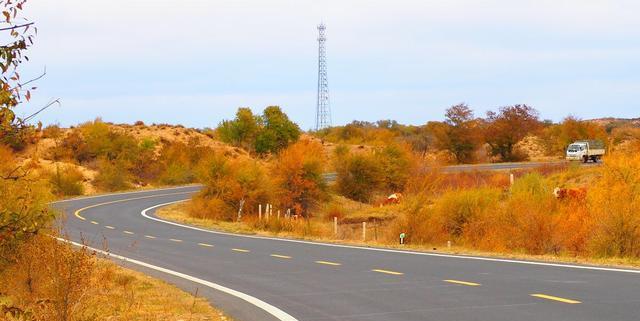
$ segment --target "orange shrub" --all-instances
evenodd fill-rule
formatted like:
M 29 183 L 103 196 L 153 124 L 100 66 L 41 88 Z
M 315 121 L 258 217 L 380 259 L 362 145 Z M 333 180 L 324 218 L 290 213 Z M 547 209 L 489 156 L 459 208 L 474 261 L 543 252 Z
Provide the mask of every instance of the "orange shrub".
M 231 160 L 219 155 L 215 155 L 202 162 L 199 168 L 200 181 L 206 186 L 194 198 L 194 205 L 189 212 L 193 217 L 216 217 L 222 219 L 230 220 L 237 217 L 237 212 L 241 207 L 243 215 L 255 214 L 258 210 L 258 204 L 265 204 L 271 201 L 273 193 L 273 185 L 264 166 L 254 160 Z
M 478 189 L 462 190 L 448 192 L 438 199 L 433 208 L 429 225 L 438 230 L 430 232 L 442 235 L 437 241 L 446 242 L 447 240 L 456 241 L 475 247 L 479 246 L 488 230 L 495 227 L 493 222 L 487 220 L 490 213 L 497 213 L 497 205 L 499 202 L 501 193 L 500 190 L 488 188 L 482 188 Z
M 39 235 L 19 247 L 14 258 L 14 264 L 10 265 L 0 276 L 3 281 L 0 285 L 0 291 L 13 299 L 13 303 L 21 310 L 25 320 L 85 320 L 91 315 L 91 311 L 85 311 L 84 307 L 90 298 L 91 286 L 91 274 L 95 269 L 95 260 L 93 254 L 87 249 L 73 249 L 70 244 L 61 243 L 49 236 Z M 27 319 L 27 313 L 37 317 Z
M 637 153 L 627 154 L 620 153 L 606 158 L 601 170 L 601 178 L 596 181 L 595 186 L 589 191 L 588 198 L 589 209 L 594 218 L 594 225 L 593 236 L 590 243 L 591 249 L 595 255 L 624 257 L 628 256 L 635 257 L 640 257 L 640 157 Z
M 306 141 L 299 141 L 279 153 L 274 169 L 273 174 L 279 187 L 279 201 L 283 208 L 291 208 L 293 214 L 297 214 L 309 217 L 309 210 L 317 206 L 322 200 L 327 198 L 327 188 L 325 180 L 323 176 L 323 148 L 318 142 Z

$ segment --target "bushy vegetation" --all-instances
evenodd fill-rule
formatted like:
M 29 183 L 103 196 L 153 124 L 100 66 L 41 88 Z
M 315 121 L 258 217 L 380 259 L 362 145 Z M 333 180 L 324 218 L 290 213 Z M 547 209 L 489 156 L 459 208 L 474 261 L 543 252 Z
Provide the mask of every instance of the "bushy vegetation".
M 0 292 L 3 296 L 0 302 L 0 315 L 3 320 L 64 321 L 97 320 L 226 320 L 210 307 L 205 299 L 182 293 L 174 287 L 136 272 L 124 270 L 105 259 L 100 259 L 89 249 L 75 248 L 46 235 L 39 235 L 20 245 L 14 255 L 14 263 L 4 270 L 0 270 Z
M 552 175 L 547 177 L 534 173 L 528 174 L 516 180 L 515 184 L 507 189 L 491 187 L 479 187 L 449 190 L 435 199 L 433 206 L 407 207 L 402 218 L 396 221 L 394 231 L 408 231 L 412 242 L 426 244 L 441 244 L 451 241 L 459 246 L 478 250 L 535 254 L 566 255 L 588 257 L 640 258 L 640 203 L 637 198 L 640 193 L 640 157 L 633 155 L 627 155 L 620 153 L 607 158 L 604 165 L 596 170 L 597 176 L 587 190 L 587 197 L 556 199 L 552 192 L 558 181 L 558 175 Z
M 443 163 L 470 163 L 492 161 L 523 161 L 529 158 L 528 150 L 520 145 L 528 137 L 538 137 L 545 155 L 553 157 L 563 156 L 569 143 L 579 139 L 599 139 L 609 143 L 609 138 L 617 139 L 612 143 L 618 143 L 634 136 L 634 129 L 619 123 L 616 127 L 605 128 L 592 121 L 583 121 L 571 116 L 558 123 L 540 120 L 538 113 L 533 107 L 520 104 L 502 107 L 495 111 L 491 111 L 483 118 L 475 116 L 473 110 L 465 104 L 458 104 L 446 109 L 445 121 L 432 121 L 420 126 L 403 125 L 391 120 L 379 121 L 375 123 L 356 121 L 346 125 L 328 128 L 312 133 L 324 141 L 338 144 L 380 146 L 398 143 L 403 143 L 411 147 L 414 152 L 422 155 L 426 154 Z
M 296 142 L 280 152 L 271 166 L 266 165 L 259 161 L 253 160 L 231 160 L 219 155 L 208 158 L 200 167 L 199 179 L 206 187 L 194 198 L 189 209 L 190 215 L 196 218 L 210 218 L 229 221 L 237 219 L 241 216 L 257 216 L 260 204 L 266 214 L 266 204 L 277 205 L 282 211 L 288 208 L 289 214 L 308 217 L 311 210 L 327 198 L 327 186 L 323 175 L 323 153 L 322 148 L 318 143 L 304 140 Z
M 55 171 L 49 174 L 50 176 L 49 180 L 52 187 L 52 192 L 58 196 L 67 196 L 84 195 L 84 185 L 83 187 L 84 176 L 81 171 L 74 167 L 69 165 L 56 164 Z
M 237 112 L 235 120 L 226 120 L 220 123 L 217 129 L 218 135 L 221 140 L 228 143 L 262 155 L 269 153 L 276 153 L 285 148 L 293 142 L 297 141 L 301 133 L 298 125 L 289 120 L 288 116 L 277 106 L 269 106 L 263 112 L 261 116 L 255 116 L 249 108 L 239 108 Z
M 0 271 L 3 265 L 11 261 L 11 254 L 15 252 L 16 247 L 36 234 L 51 221 L 53 215 L 46 204 L 52 199 L 47 182 L 42 180 L 30 173 L 26 165 L 19 165 L 10 148 L 0 145 L 0 265 Z
M 200 179 L 205 186 L 195 199 L 190 209 L 191 216 L 202 218 L 209 218 L 223 220 L 233 220 L 243 213 L 248 214 L 253 214 L 257 211 L 258 205 L 273 202 L 274 189 L 272 180 L 268 176 L 266 168 L 256 160 L 241 160 L 231 161 L 221 155 L 215 155 L 203 162 L 200 168 Z
M 352 199 L 362 202 L 371 202 L 374 197 L 381 193 L 385 195 L 402 191 L 411 175 L 416 173 L 417 166 L 415 157 L 408 147 L 396 144 L 376 149 L 370 152 L 350 152 L 340 148 L 336 150 L 335 165 L 337 176 L 336 186 L 339 193 Z
M 300 141 L 285 149 L 279 154 L 274 168 L 273 173 L 278 189 L 278 203 L 284 208 L 291 209 L 293 214 L 297 214 L 306 217 L 310 216 L 310 210 L 315 208 L 323 201 L 327 199 L 327 184 L 323 176 L 324 170 L 324 164 L 323 151 L 322 147 L 319 143 L 310 141 Z
M 192 183 L 197 180 L 197 167 L 213 152 L 208 148 L 200 145 L 199 141 L 192 139 L 185 144 L 178 142 L 168 143 L 164 145 L 157 160 L 157 166 L 150 168 L 155 172 L 158 183 L 169 185 L 175 185 Z M 150 176 L 155 177 L 151 173 Z
M 446 119 L 444 122 L 430 122 L 427 126 L 434 134 L 436 138 L 436 147 L 442 150 L 448 151 L 455 159 L 457 163 L 468 163 L 474 161 L 474 153 L 478 148 L 482 138 L 481 121 L 475 118 L 471 109 L 466 104 L 460 104 L 451 107 L 447 110 L 445 115 Z
M 195 137 L 182 141 L 158 140 L 146 137 L 136 138 L 122 129 L 97 119 L 94 121 L 85 123 L 64 133 L 56 127 L 46 127 L 47 137 L 54 139 L 55 144 L 49 151 L 49 155 L 52 160 L 73 163 L 95 170 L 97 174 L 93 183 L 100 191 L 114 191 L 151 184 L 162 185 L 174 185 L 194 183 L 197 179 L 197 168 L 202 160 L 213 151 Z M 59 178 L 52 174 L 52 181 L 60 182 Z
M 606 130 L 601 126 L 586 122 L 581 121 L 573 116 L 568 116 L 560 124 L 550 124 L 545 127 L 540 135 L 545 143 L 548 154 L 561 155 L 565 152 L 568 145 L 577 140 L 581 140 L 586 138 L 593 139 L 598 139 L 605 142 L 608 141 L 608 136 Z
M 589 224 L 592 228 L 589 243 L 589 247 L 594 254 L 605 256 L 625 256 L 640 257 L 640 156 L 636 153 L 620 153 L 620 155 L 608 158 L 602 170 L 602 176 L 588 193 L 588 201 Z

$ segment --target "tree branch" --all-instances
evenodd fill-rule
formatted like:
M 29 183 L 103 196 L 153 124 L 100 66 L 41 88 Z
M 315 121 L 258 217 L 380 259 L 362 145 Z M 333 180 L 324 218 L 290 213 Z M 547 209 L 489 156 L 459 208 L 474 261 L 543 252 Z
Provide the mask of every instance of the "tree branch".
M 28 121 L 30 120 L 37 115 L 54 104 L 56 104 L 61 105 L 60 100 L 61 99 L 55 99 L 40 109 L 36 112 L 23 119 L 22 120 L 23 123 Z
M 30 26 L 34 24 L 34 22 L 30 22 L 30 23 L 23 24 L 21 25 L 17 25 L 9 27 L 0 28 L 0 31 L 4 31 L 17 29 L 19 28 L 26 27 Z
M 19 87 L 19 88 L 29 84 L 38 80 L 44 77 L 47 73 L 46 67 L 45 65 L 43 73 L 41 75 L 26 82 L 21 84 L 20 83 L 16 86 Z

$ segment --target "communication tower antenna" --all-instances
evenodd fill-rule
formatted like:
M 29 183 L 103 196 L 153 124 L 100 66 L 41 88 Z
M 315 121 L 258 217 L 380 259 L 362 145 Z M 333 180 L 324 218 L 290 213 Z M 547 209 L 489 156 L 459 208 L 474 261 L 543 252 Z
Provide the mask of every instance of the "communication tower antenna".
M 331 116 L 329 100 L 329 94 L 327 74 L 326 49 L 325 45 L 326 39 L 326 27 L 322 22 L 318 27 L 319 34 L 318 41 L 319 45 L 318 64 L 318 78 L 317 99 L 316 122 L 316 130 L 320 130 L 331 126 Z

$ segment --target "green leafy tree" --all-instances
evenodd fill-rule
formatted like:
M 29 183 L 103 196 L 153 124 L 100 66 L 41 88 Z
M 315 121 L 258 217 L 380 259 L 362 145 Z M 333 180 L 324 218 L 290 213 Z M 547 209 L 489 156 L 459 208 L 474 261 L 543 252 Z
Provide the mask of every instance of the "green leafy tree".
M 374 193 L 384 184 L 384 176 L 383 169 L 377 158 L 372 154 L 367 154 L 359 153 L 357 154 L 350 154 L 344 155 L 342 159 L 337 160 L 336 168 L 337 176 L 336 184 L 339 192 L 346 197 L 362 202 L 369 202 Z
M 250 108 L 239 108 L 236 114 L 236 118 L 233 120 L 226 120 L 221 123 L 218 128 L 218 133 L 221 140 L 227 143 L 247 149 L 251 147 L 260 128 L 260 119 L 254 115 Z
M 301 133 L 298 125 L 291 121 L 285 113 L 281 110 L 279 106 L 269 106 L 264 110 L 262 118 L 262 128 L 256 139 L 255 148 L 256 152 L 263 154 L 271 152 L 274 153 L 286 147 L 299 139 Z
M 387 192 L 391 193 L 403 191 L 406 184 L 409 179 L 411 174 L 415 168 L 416 164 L 411 150 L 407 147 L 397 144 L 391 144 L 376 152 L 375 156 L 383 174 L 383 186 L 386 191 Z
M 286 147 L 290 144 L 298 140 L 301 132 L 298 126 L 288 118 L 288 116 L 277 106 L 270 106 L 266 108 L 261 116 L 255 116 L 249 108 L 239 108 L 236 114 L 236 118 L 232 120 L 225 120 L 218 126 L 217 131 L 218 135 L 222 141 L 260 154 L 276 153 Z

